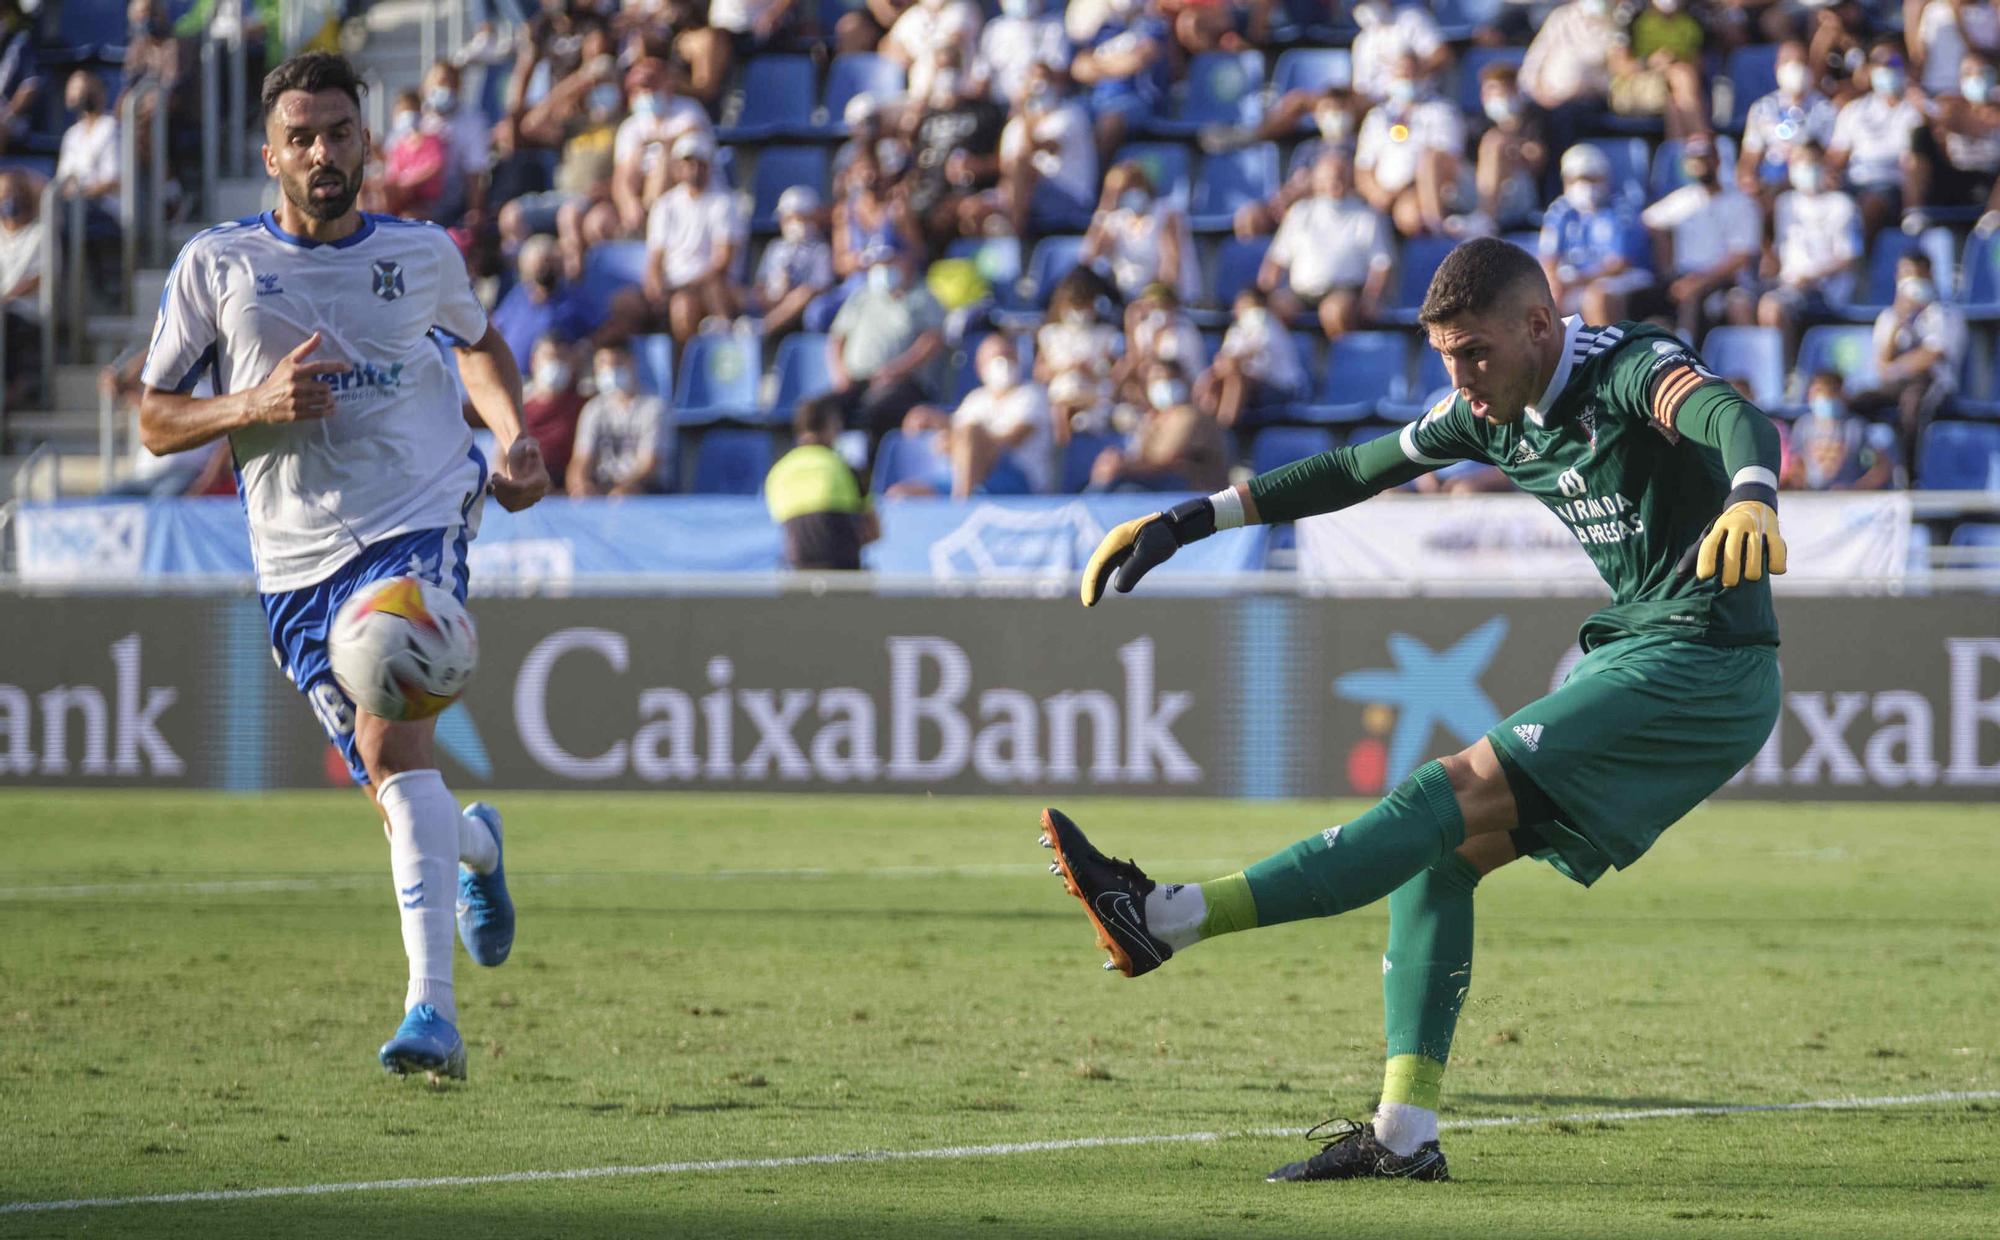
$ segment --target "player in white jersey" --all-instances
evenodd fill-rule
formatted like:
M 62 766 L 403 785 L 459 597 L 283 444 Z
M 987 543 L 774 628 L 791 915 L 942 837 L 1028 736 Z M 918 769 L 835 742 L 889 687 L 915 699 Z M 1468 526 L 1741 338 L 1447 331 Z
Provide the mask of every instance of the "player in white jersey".
M 343 57 L 311 52 L 282 63 L 264 81 L 265 166 L 283 191 L 276 210 L 209 229 L 189 241 L 171 270 L 142 378 L 141 433 L 148 450 L 165 455 L 228 437 L 248 520 L 259 589 L 278 662 L 313 708 L 384 819 L 410 971 L 403 1022 L 379 1055 L 386 1069 L 465 1076 L 452 982 L 453 889 L 460 937 L 477 963 L 496 966 L 511 950 L 515 916 L 503 877 L 500 815 L 484 803 L 460 811 L 435 766 L 432 720 L 398 723 L 358 712 L 331 677 L 326 631 L 342 602 L 368 581 L 414 573 L 465 597 L 465 549 L 487 492 L 511 512 L 534 504 L 550 486 L 538 446 L 522 429 L 520 373 L 507 345 L 488 323 L 454 244 L 442 228 L 355 210 L 370 141 L 359 114 L 360 78 Z M 465 391 L 504 455 L 490 476 L 463 420 L 456 385 L 437 340 L 455 348 Z M 214 397 L 190 394 L 204 372 L 212 377 Z

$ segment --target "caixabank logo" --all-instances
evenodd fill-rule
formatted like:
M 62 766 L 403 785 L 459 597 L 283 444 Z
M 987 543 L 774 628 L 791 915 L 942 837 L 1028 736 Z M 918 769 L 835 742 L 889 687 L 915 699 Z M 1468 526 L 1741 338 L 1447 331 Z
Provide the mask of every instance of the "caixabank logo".
M 1457 741 L 1460 747 L 1474 743 L 1503 717 L 1480 682 L 1508 634 L 1509 624 L 1506 616 L 1494 616 L 1440 649 L 1404 631 L 1390 632 L 1385 643 L 1392 666 L 1356 670 L 1337 677 L 1331 685 L 1335 697 L 1361 704 L 1364 736 L 1351 747 L 1345 759 L 1347 784 L 1354 793 L 1381 793 L 1439 750 L 1438 733 Z

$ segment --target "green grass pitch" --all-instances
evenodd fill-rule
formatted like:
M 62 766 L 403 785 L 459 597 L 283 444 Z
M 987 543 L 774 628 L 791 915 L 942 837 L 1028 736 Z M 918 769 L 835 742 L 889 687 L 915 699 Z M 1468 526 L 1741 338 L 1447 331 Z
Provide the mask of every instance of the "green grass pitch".
M 255 797 L 8 792 L 0 808 L 0 1203 L 1207 1132 L 1218 1140 L 366 1191 L 0 1214 L 0 1236 L 925 1236 L 1991 1236 L 2000 1231 L 2000 1098 L 1691 1118 L 1593 1119 L 1603 1111 L 2000 1091 L 2000 853 L 1993 807 L 1709 805 L 1678 825 L 1639 866 L 1586 892 L 1535 864 L 1511 866 L 1481 887 L 1475 978 L 1446 1089 L 1445 1119 L 1514 1118 L 1515 1124 L 1446 1131 L 1454 1184 L 1270 1185 L 1262 1174 L 1311 1148 L 1281 1130 L 1370 1109 L 1379 1080 L 1381 911 L 1282 927 L 1204 945 L 1137 983 L 1101 972 L 1088 923 L 1045 868 L 1032 800 L 502 795 L 521 930 L 512 962 L 492 972 L 458 961 L 471 1080 L 451 1088 L 385 1076 L 373 1056 L 400 1016 L 403 966 L 382 836 L 358 796 L 332 793 Z M 1099 844 L 1167 878 L 1200 879 L 1266 854 L 1356 807 L 1079 798 L 1065 804 Z

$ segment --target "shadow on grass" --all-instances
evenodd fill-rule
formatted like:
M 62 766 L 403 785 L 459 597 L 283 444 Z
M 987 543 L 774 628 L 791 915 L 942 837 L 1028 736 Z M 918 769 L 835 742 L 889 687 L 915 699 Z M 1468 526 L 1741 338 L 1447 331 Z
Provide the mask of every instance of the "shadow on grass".
M 1535 1109 L 1584 1107 L 1611 1110 L 1642 1110 L 1673 1108 L 1694 1108 L 1751 1105 L 1740 1099 L 1694 1099 L 1657 1096 L 1612 1096 L 1557 1094 L 1504 1094 L 1468 1093 L 1453 1090 L 1449 1099 L 1455 1104 L 1475 1104 Z

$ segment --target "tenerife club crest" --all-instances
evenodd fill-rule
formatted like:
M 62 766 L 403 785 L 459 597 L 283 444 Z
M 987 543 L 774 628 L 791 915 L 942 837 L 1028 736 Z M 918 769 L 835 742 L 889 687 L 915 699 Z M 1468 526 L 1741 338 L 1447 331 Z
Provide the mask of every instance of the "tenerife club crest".
M 404 295 L 406 290 L 403 276 L 399 263 L 388 260 L 377 260 L 372 264 L 373 284 L 373 293 L 385 301 L 393 301 Z

